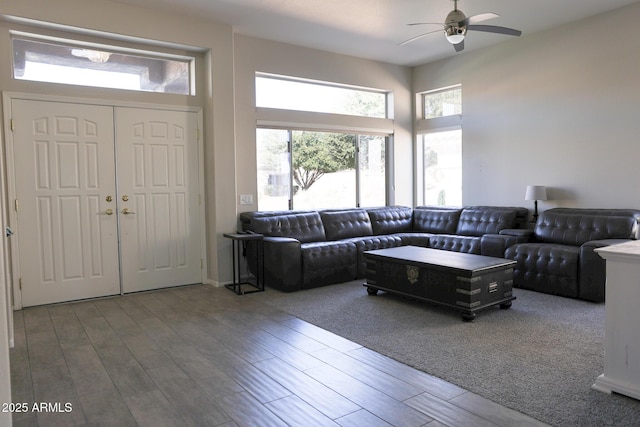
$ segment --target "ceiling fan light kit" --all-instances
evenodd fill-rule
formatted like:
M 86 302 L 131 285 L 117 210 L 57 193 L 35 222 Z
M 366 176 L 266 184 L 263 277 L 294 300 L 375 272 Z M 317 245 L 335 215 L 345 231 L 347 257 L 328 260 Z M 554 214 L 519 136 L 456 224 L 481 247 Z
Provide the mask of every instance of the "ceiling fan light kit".
M 457 44 L 463 41 L 467 32 L 467 27 L 449 26 L 445 30 L 446 39 L 452 44 Z
M 457 4 L 458 0 L 452 0 L 454 3 L 454 9 L 447 16 L 443 25 L 443 29 L 446 38 L 454 47 L 457 53 L 464 49 L 464 40 L 468 30 L 487 32 L 506 35 L 517 36 L 521 35 L 521 31 L 510 28 L 486 25 L 470 25 L 480 22 L 495 18 L 500 16 L 494 13 L 484 13 L 471 16 L 467 18 L 463 12 L 457 8 Z M 441 30 L 435 30 L 419 35 L 403 42 L 399 46 L 404 45 L 434 33 L 437 33 Z M 419 22 L 421 23 L 407 24 L 411 26 L 422 25 L 439 25 L 441 24 Z
M 463 12 L 457 9 L 457 0 L 454 3 L 454 10 L 450 12 L 447 16 L 445 20 L 445 35 L 447 40 L 452 44 L 457 44 L 463 41 L 467 32 L 467 25 L 460 25 L 465 22 L 466 18 Z

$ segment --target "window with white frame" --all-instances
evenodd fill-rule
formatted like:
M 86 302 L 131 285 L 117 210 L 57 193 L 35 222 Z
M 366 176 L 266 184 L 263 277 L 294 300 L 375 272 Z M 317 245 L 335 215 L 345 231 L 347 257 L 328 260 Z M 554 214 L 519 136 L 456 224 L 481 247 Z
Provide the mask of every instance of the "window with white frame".
M 422 93 L 421 97 L 423 117 L 418 123 L 418 142 L 422 165 L 420 186 L 422 190 L 422 203 L 427 205 L 454 206 L 462 206 L 462 130 L 461 126 L 462 96 L 461 85 Z
M 382 118 L 387 118 L 387 93 L 381 90 L 367 89 L 321 82 L 291 78 L 289 77 L 258 73 L 255 80 L 256 88 L 256 107 L 338 114 Z
M 256 78 L 256 103 L 262 113 L 271 120 L 259 120 L 256 136 L 258 203 L 259 210 L 342 208 L 360 206 L 384 206 L 387 202 L 387 153 L 390 137 L 390 120 L 386 119 L 387 113 L 387 93 L 379 90 L 369 90 L 257 73 Z M 283 110 L 332 114 L 331 121 L 325 114 L 304 115 L 306 122 L 300 122 L 298 115 L 289 113 Z
M 77 40 L 66 39 L 14 32 L 12 36 L 13 62 L 13 75 L 14 79 L 107 88 L 188 95 L 195 95 L 194 74 L 194 57 L 147 50 L 125 48 L 116 46 L 82 42 Z
M 298 130 L 265 129 L 259 128 L 257 132 L 258 206 L 259 210 L 343 208 L 358 206 L 384 206 L 386 202 L 386 156 L 387 136 Z

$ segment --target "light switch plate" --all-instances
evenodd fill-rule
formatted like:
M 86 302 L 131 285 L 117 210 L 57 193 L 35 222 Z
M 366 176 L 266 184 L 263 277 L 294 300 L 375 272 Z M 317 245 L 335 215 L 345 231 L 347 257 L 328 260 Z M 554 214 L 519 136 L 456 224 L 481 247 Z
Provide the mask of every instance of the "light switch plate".
M 241 194 L 240 197 L 240 205 L 252 205 L 253 203 L 253 195 L 251 194 Z

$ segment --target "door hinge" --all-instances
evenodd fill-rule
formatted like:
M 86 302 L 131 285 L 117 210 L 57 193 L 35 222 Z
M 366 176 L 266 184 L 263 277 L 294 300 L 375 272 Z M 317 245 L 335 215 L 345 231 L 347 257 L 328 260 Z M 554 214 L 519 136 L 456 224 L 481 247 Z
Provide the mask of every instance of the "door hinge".
M 198 128 L 196 129 L 197 133 L 197 140 L 199 143 L 200 139 L 200 129 Z
M 19 289 L 22 290 L 22 280 L 23 279 L 19 278 Z
M 10 127 L 11 131 L 14 131 L 15 129 L 15 123 L 14 119 L 10 119 Z
M 15 211 L 18 212 L 19 210 L 19 203 L 18 199 L 15 199 L 14 204 Z
M 203 260 L 201 257 L 201 269 L 203 269 L 203 264 L 204 266 L 203 261 Z

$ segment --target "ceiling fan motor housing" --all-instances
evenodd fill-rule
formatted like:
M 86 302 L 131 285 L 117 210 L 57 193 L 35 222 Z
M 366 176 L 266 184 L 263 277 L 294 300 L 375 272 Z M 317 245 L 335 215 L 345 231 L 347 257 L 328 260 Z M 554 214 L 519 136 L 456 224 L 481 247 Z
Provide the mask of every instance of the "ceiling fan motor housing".
M 462 11 L 456 9 L 450 12 L 447 16 L 445 22 L 445 33 L 447 38 L 452 44 L 456 44 L 461 42 L 466 34 L 467 30 L 467 26 L 462 23 L 465 21 L 466 17 Z

